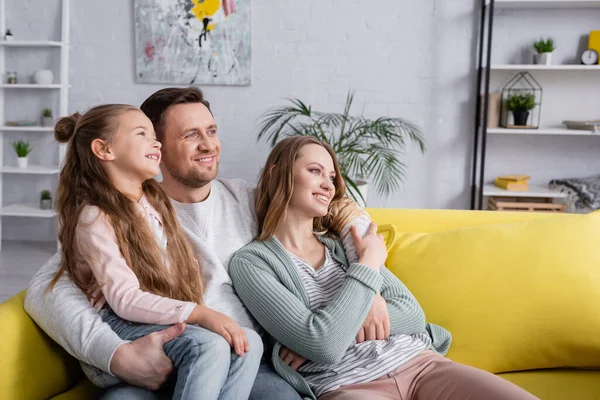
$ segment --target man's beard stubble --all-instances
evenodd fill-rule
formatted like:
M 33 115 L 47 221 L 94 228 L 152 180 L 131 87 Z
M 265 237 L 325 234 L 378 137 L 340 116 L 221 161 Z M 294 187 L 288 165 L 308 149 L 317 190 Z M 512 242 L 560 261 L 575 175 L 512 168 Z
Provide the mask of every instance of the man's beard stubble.
M 191 171 L 188 173 L 182 172 L 178 167 L 166 162 L 163 158 L 163 164 L 169 174 L 176 180 L 182 184 L 188 187 L 197 189 L 203 187 L 209 183 L 216 178 L 218 171 L 218 164 L 215 165 L 214 174 L 210 174 L 213 176 L 203 176 L 199 174 L 195 171 Z

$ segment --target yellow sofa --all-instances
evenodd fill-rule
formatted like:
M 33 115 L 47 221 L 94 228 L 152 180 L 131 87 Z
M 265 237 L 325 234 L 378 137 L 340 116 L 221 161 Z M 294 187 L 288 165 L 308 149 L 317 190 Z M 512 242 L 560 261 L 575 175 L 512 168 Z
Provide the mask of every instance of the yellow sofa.
M 84 377 L 77 362 L 42 332 L 23 310 L 24 291 L 0 305 L 0 398 L 5 399 L 89 399 L 100 393 Z M 517 225 L 517 234 L 522 221 L 550 220 L 569 217 L 553 214 L 488 212 L 484 211 L 383 209 L 368 209 L 377 224 L 392 224 L 396 230 L 396 245 L 392 246 L 389 260 L 396 260 L 409 257 L 412 243 L 418 243 L 421 234 L 433 234 L 440 233 L 447 236 L 436 237 L 429 243 L 437 243 L 457 235 L 478 235 L 478 232 L 459 230 L 479 227 Z M 515 383 L 544 400 L 575 399 L 579 400 L 600 399 L 600 371 L 595 369 L 600 363 L 593 365 L 594 355 L 591 366 L 589 358 L 583 367 L 530 369 L 523 371 L 502 371 L 499 376 Z M 488 366 L 486 358 L 472 359 L 468 352 L 474 353 L 465 342 L 473 339 L 461 333 L 465 330 L 455 324 L 462 319 L 452 320 L 453 315 L 441 315 L 442 321 L 432 321 L 444 326 L 453 325 L 449 329 L 453 334 L 453 344 L 447 356 L 458 362 L 473 363 Z M 422 290 L 418 286 L 422 281 L 415 280 L 417 297 L 428 315 L 439 315 L 434 308 L 440 306 L 426 299 L 418 298 Z M 420 271 L 418 262 L 410 266 L 387 266 L 394 272 L 411 281 L 411 271 Z M 480 291 L 470 289 L 466 296 L 480 308 L 481 299 L 486 298 L 485 285 L 480 285 Z M 521 360 L 516 360 L 517 364 L 499 359 L 488 365 L 492 373 L 506 365 L 520 365 Z M 552 362 L 548 359 L 537 360 L 530 357 L 542 357 L 533 352 L 522 361 L 534 365 Z M 504 349 L 486 349 L 501 359 Z M 403 238 L 402 233 L 416 233 L 417 237 Z M 463 269 L 460 273 L 467 277 L 471 274 Z M 507 350 L 506 358 L 515 357 Z M 502 240 L 498 240 L 496 246 L 503 246 Z M 535 268 L 531 264 L 521 268 Z M 528 229 L 529 225 L 523 225 L 522 230 Z M 429 253 L 433 252 L 421 243 Z M 598 332 L 590 332 L 599 337 Z M 566 360 L 558 358 L 560 363 Z

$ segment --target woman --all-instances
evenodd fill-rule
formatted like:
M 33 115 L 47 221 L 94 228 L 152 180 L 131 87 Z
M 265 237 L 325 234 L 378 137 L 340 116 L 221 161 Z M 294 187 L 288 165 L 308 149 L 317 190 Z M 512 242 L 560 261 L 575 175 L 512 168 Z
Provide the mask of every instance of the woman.
M 355 241 L 356 255 L 351 252 L 346 256 L 341 238 L 346 236 L 348 221 L 358 221 L 359 228 L 365 229 L 366 216 L 350 201 L 344 197 L 345 187 L 333 150 L 327 145 L 311 137 L 298 136 L 285 139 L 274 147 L 260 176 L 256 202 L 261 232 L 257 239 L 237 252 L 231 260 L 230 273 L 237 292 L 249 310 L 275 341 L 272 353 L 272 360 L 278 373 L 302 394 L 312 399 L 532 399 L 536 398 L 516 386 L 492 374 L 453 362 L 443 357 L 450 345 L 450 334 L 441 327 L 426 323 L 424 313 L 416 300 L 405 286 L 383 266 L 387 255 L 381 238 L 375 235 L 376 228 L 372 225 L 364 239 L 354 227 L 351 236 L 345 239 Z M 390 335 L 383 340 L 355 340 L 372 305 L 379 295 L 385 300 L 389 314 Z M 348 262 L 348 258 L 358 258 L 357 262 Z

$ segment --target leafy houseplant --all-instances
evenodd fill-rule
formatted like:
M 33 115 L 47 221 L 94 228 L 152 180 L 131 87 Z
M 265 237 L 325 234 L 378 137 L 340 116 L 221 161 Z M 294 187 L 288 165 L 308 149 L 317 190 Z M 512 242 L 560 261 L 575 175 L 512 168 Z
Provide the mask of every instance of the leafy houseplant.
M 40 204 L 40 208 L 44 210 L 47 210 L 52 208 L 52 199 L 51 192 L 47 190 L 45 190 L 41 192 Z
M 31 152 L 32 148 L 29 142 L 21 140 L 17 141 L 12 143 L 12 144 L 18 158 L 18 164 L 20 168 L 27 168 L 28 156 Z
M 513 112 L 514 124 L 518 126 L 523 126 L 527 125 L 527 121 L 529 117 L 529 111 L 535 108 L 535 95 L 532 93 L 518 93 L 510 96 L 506 101 L 506 109 Z
M 534 42 L 533 45 L 537 53 L 534 56 L 534 63 L 537 64 L 549 65 L 551 62 L 551 58 L 552 52 L 556 49 L 553 38 L 549 38 L 545 39 L 542 38 Z
M 401 118 L 387 117 L 380 117 L 376 119 L 368 119 L 362 116 L 351 116 L 350 112 L 354 96 L 351 91 L 347 96 L 343 113 L 327 113 L 316 111 L 298 99 L 288 99 L 291 104 L 270 109 L 263 114 L 257 140 L 266 139 L 272 148 L 281 138 L 298 135 L 312 136 L 330 145 L 337 155 L 342 175 L 346 182 L 349 194 L 358 202 L 364 205 L 366 200 L 359 187 L 363 178 L 370 177 L 378 193 L 386 197 L 399 187 L 405 176 L 405 166 L 402 155 L 408 139 L 420 147 L 421 152 L 425 152 L 425 141 L 419 128 L 411 123 Z
M 50 108 L 46 108 L 42 110 L 42 126 L 48 127 L 53 126 L 53 114 L 51 109 Z

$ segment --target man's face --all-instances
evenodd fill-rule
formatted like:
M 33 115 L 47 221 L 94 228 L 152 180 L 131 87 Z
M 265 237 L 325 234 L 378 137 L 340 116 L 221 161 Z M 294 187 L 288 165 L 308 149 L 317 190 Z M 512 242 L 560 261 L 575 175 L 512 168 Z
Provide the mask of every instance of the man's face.
M 201 103 L 190 103 L 170 106 L 165 113 L 164 120 L 164 135 L 162 151 L 162 162 L 163 176 L 167 174 L 186 186 L 194 188 L 201 188 L 217 177 L 221 145 L 217 135 L 216 123 L 207 107 Z

